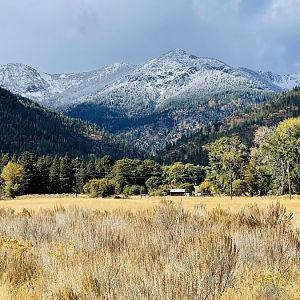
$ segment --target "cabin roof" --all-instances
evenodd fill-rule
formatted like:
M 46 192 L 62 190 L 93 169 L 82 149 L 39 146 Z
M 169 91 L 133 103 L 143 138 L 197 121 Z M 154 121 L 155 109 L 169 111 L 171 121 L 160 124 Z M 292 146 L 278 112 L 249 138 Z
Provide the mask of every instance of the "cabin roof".
M 185 189 L 172 189 L 171 188 L 170 193 L 185 193 L 186 192 Z

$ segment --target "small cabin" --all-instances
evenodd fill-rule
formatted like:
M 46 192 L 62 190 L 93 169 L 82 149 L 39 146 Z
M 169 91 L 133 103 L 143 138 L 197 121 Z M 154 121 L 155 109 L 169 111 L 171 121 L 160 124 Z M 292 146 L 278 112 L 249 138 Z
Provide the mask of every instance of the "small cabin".
M 170 195 L 173 196 L 185 196 L 186 192 L 186 190 L 184 189 L 171 189 L 170 191 Z

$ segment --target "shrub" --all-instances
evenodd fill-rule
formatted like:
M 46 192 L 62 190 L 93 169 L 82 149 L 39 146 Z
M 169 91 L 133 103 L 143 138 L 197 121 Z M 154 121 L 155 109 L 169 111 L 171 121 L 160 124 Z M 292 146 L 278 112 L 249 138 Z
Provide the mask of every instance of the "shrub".
M 192 193 L 194 190 L 194 185 L 190 183 L 183 183 L 177 188 L 182 189 L 186 189 L 184 190 L 188 193 Z
M 161 186 L 162 182 L 162 181 L 161 177 L 150 177 L 146 182 L 146 186 L 148 189 L 148 190 L 152 191 L 157 189 Z
M 163 185 L 165 186 L 162 186 L 158 189 L 151 192 L 151 196 L 168 196 L 170 193 L 170 187 L 167 185 Z
M 133 185 L 131 186 L 125 187 L 124 191 L 122 192 L 126 195 L 133 196 L 131 195 L 136 195 L 145 194 L 146 192 L 146 188 L 143 186 L 137 185 Z
M 246 195 L 246 194 L 248 187 L 247 182 L 244 180 L 236 179 L 238 180 L 234 180 L 232 184 L 232 191 L 233 195 L 238 196 Z
M 102 197 L 102 198 L 110 196 L 114 194 L 115 192 L 115 184 L 113 180 L 107 179 L 94 179 L 90 181 L 84 186 L 84 191 L 85 193 L 89 193 L 91 197 Z
M 211 182 L 207 179 L 206 179 L 200 184 L 199 188 L 199 192 L 202 194 L 211 194 L 212 192 L 212 186 Z

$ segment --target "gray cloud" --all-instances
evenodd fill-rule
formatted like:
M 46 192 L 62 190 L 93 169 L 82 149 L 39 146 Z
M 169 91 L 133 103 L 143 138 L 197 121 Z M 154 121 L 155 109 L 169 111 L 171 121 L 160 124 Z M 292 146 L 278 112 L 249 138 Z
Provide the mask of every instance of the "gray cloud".
M 271 70 L 283 73 L 300 70 L 300 54 L 298 48 L 300 41 L 300 18 L 300 0 L 294 0 L 50 0 L 12 0 L 8 1 L 0 0 L 0 31 L 1 37 L 0 64 L 11 62 L 22 62 L 49 72 L 77 71 L 93 69 L 114 62 L 140 63 L 174 48 L 179 47 L 199 56 L 208 56 L 218 58 L 230 64 L 244 66 L 256 69 Z

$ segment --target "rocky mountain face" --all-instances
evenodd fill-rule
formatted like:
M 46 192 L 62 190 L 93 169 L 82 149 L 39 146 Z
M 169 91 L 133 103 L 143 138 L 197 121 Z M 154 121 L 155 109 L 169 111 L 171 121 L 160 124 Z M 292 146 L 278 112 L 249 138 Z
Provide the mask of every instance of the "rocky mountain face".
M 286 91 L 286 90 L 290 90 L 297 86 L 300 86 L 300 72 L 286 75 L 281 75 L 271 72 L 259 72 L 259 74 L 265 78 L 270 82 L 271 82 L 275 85 Z
M 124 64 L 114 64 L 94 71 L 70 74 L 50 74 L 39 72 L 31 67 L 21 64 L 7 64 L 9 65 L 0 66 L 0 86 L 9 90 L 15 93 L 31 99 L 43 105 L 50 107 L 57 108 L 82 101 L 88 97 L 96 93 L 112 83 L 124 74 L 128 73 L 134 67 Z
M 133 66 L 122 64 L 114 64 L 95 71 L 73 74 L 61 74 L 53 75 L 41 73 L 30 67 L 19 64 L 11 64 L 0 67 L 0 86 L 34 100 L 41 104 L 66 112 L 68 115 L 90 121 L 120 136 L 150 152 L 163 148 L 166 143 L 178 140 L 182 135 L 195 130 L 199 130 L 203 125 L 216 122 L 229 116 L 239 108 L 254 105 L 268 100 L 275 94 L 290 89 L 299 84 L 300 74 L 295 74 L 283 76 L 267 72 L 256 72 L 248 69 L 232 67 L 218 60 L 210 58 L 201 58 L 191 55 L 180 49 L 176 49 L 141 65 Z

